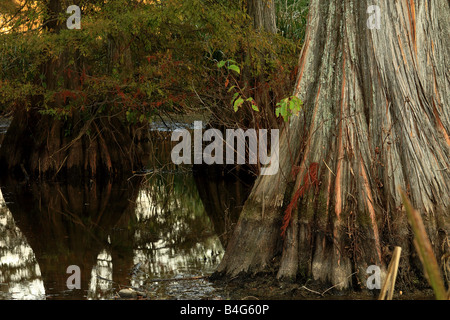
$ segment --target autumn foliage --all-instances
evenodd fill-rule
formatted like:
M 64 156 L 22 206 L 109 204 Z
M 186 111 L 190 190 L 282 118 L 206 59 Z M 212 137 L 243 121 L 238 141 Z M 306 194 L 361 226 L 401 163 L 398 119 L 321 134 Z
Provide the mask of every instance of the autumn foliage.
M 12 111 L 18 106 L 38 108 L 41 113 L 65 120 L 73 116 L 74 112 L 81 112 L 84 120 L 103 114 L 119 116 L 131 123 L 146 123 L 167 113 L 183 113 L 205 111 L 232 110 L 230 102 L 232 94 L 224 84 L 231 76 L 217 68 L 217 61 L 234 58 L 244 72 L 236 80 L 252 96 L 257 96 L 259 91 L 281 90 L 278 96 L 289 95 L 294 81 L 292 76 L 300 44 L 277 35 L 266 34 L 253 30 L 249 17 L 237 1 L 226 2 L 202 0 L 150 2 L 152 1 L 112 1 L 79 1 L 82 13 L 80 30 L 69 30 L 64 27 L 68 15 L 63 12 L 55 16 L 48 12 L 45 2 L 34 4 L 26 0 L 24 6 L 15 10 L 1 12 L 4 24 L 0 36 L 2 44 L 0 48 L 0 111 Z M 57 19 L 62 27 L 56 32 L 48 28 L 48 22 Z M 31 105 L 31 96 L 40 96 L 42 102 L 39 106 Z M 61 62 L 51 70 L 44 68 L 51 61 Z M 280 78 L 287 79 L 288 83 L 279 82 Z M 268 52 L 263 57 L 256 52 Z

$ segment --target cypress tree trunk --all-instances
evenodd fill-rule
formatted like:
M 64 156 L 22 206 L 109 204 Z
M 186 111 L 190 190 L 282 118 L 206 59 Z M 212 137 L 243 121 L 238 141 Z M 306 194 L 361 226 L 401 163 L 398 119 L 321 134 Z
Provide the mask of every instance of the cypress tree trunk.
M 299 63 L 299 73 L 294 93 L 304 101 L 304 110 L 300 116 L 291 118 L 280 139 L 280 170 L 276 176 L 259 176 L 246 203 L 224 257 L 217 271 L 219 275 L 233 276 L 274 270 L 280 279 L 292 279 L 299 275 L 311 275 L 315 279 L 342 289 L 359 283 L 365 286 L 366 268 L 370 265 L 385 266 L 389 261 L 392 246 L 402 246 L 401 275 L 408 279 L 418 260 L 414 258 L 412 240 L 398 188 L 407 191 L 414 206 L 421 212 L 438 261 L 449 252 L 450 212 L 450 110 L 449 106 L 450 88 L 448 77 L 450 6 L 447 1 L 404 0 L 394 1 L 386 0 L 372 1 L 380 7 L 381 19 L 380 29 L 370 29 L 366 23 L 370 17 L 367 2 L 352 0 L 312 0 L 310 6 L 307 34 Z

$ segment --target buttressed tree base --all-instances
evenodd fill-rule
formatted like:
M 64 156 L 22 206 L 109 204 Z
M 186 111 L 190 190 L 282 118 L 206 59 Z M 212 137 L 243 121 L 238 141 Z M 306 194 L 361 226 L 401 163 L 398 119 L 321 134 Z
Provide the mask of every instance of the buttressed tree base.
M 413 254 L 412 238 L 398 187 L 406 190 L 415 208 L 421 213 L 437 259 L 449 253 L 450 175 L 449 167 L 450 151 L 450 90 L 446 60 L 449 56 L 450 4 L 445 1 L 373 1 L 380 9 L 380 28 L 368 28 L 368 2 L 351 0 L 333 1 L 312 0 L 310 4 L 306 38 L 300 58 L 295 94 L 304 101 L 304 110 L 299 117 L 292 117 L 280 138 L 280 170 L 276 176 L 259 176 L 246 203 L 216 275 L 231 276 L 275 271 L 278 279 L 294 279 L 298 276 L 311 277 L 340 289 L 365 286 L 367 266 L 376 265 L 385 270 L 394 246 L 403 248 L 400 276 L 407 280 L 421 272 L 420 262 Z

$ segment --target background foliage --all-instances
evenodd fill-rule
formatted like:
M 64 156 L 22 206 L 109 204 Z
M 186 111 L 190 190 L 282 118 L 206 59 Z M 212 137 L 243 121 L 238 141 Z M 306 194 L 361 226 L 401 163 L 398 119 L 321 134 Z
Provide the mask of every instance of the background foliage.
M 273 92 L 272 106 L 274 111 L 277 102 L 291 94 L 297 60 L 304 31 L 304 20 L 308 1 L 277 1 L 277 14 L 280 33 L 275 35 L 254 31 L 243 1 L 186 0 L 142 1 L 78 1 L 82 11 L 81 30 L 61 29 L 60 33 L 49 32 L 45 27 L 47 22 L 58 19 L 63 26 L 69 15 L 62 12 L 57 18 L 50 16 L 44 2 L 26 0 L 18 4 L 13 1 L 4 1 L 0 7 L 0 112 L 7 113 L 19 106 L 39 109 L 41 113 L 50 114 L 62 119 L 71 117 L 75 112 L 85 114 L 87 118 L 100 114 L 123 116 L 130 122 L 145 122 L 165 113 L 182 113 L 224 110 L 234 112 L 231 100 L 234 93 L 229 90 L 228 83 L 233 81 L 251 97 L 254 84 L 253 79 L 263 80 L 266 90 Z M 42 65 L 55 60 L 62 61 L 62 72 L 51 77 L 43 71 Z M 216 63 L 232 58 L 243 72 L 239 74 L 225 68 L 219 69 Z M 37 95 L 44 97 L 42 105 L 33 105 L 30 98 Z

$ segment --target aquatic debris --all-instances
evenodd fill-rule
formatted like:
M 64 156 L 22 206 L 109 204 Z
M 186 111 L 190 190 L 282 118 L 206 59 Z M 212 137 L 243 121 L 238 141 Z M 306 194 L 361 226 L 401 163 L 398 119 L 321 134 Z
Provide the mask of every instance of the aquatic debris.
M 130 299 L 137 298 L 137 292 L 132 289 L 128 288 L 127 288 L 119 291 L 118 294 L 120 297 L 121 298 L 126 299 Z

